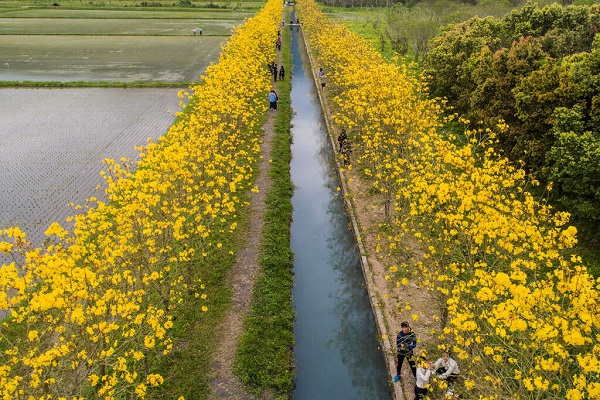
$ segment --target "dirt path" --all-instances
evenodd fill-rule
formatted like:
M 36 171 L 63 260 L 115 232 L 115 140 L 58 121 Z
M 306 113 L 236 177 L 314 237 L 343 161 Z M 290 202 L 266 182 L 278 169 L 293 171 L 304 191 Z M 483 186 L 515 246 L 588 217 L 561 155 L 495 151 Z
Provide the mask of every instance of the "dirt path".
M 259 253 L 262 236 L 266 206 L 265 199 L 271 185 L 271 181 L 268 175 L 270 166 L 269 162 L 275 130 L 274 126 L 276 113 L 268 112 L 266 121 L 262 128 L 264 133 L 262 140 L 262 158 L 259 164 L 259 171 L 256 184 L 259 189 L 259 193 L 250 193 L 250 212 L 251 216 L 245 245 L 240 250 L 235 264 L 228 274 L 228 280 L 232 294 L 232 307 L 217 330 L 223 333 L 213 358 L 210 385 L 212 394 L 208 399 L 213 400 L 230 399 L 234 400 L 255 399 L 254 395 L 245 392 L 243 385 L 234 372 L 235 354 L 243 332 L 243 322 L 250 309 L 251 298 L 259 267 Z M 281 51 L 275 63 L 280 66 L 281 60 Z M 272 87 L 277 91 L 277 82 L 273 82 Z

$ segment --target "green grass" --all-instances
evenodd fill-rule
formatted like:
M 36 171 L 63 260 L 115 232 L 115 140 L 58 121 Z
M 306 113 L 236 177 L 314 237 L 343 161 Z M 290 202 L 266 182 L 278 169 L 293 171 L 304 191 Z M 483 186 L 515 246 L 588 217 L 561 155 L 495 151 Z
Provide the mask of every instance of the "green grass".
M 270 177 L 273 182 L 266 199 L 267 207 L 261 249 L 261 272 L 254 289 L 250 313 L 244 322 L 245 330 L 236 359 L 236 372 L 250 391 L 259 394 L 267 392 L 276 394 L 282 398 L 290 398 L 293 387 L 293 354 L 292 349 L 294 344 L 293 327 L 295 314 L 293 309 L 292 298 L 293 276 L 292 271 L 294 260 L 290 240 L 291 235 L 290 228 L 292 216 L 291 198 L 294 190 L 289 170 L 289 164 L 291 160 L 291 124 L 292 111 L 290 106 L 291 76 L 291 59 L 289 30 L 283 30 L 283 44 L 282 49 L 283 63 L 287 71 L 287 80 L 279 82 L 279 97 L 271 164 Z

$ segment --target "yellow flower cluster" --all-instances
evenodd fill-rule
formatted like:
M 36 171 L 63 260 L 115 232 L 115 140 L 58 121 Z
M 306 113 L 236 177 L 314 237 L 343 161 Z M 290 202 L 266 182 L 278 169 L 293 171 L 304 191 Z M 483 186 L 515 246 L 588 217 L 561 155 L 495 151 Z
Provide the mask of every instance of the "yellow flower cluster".
M 242 195 L 251 191 L 260 149 L 259 118 L 267 108 L 264 99 L 271 85 L 267 65 L 275 56 L 274 43 L 282 11 L 282 3 L 272 0 L 254 17 L 245 21 L 224 46 L 218 62 L 208 67 L 199 85 L 194 87 L 189 106 L 165 136 L 140 149 L 141 159 L 133 172 L 127 161 L 105 160 L 106 202 L 90 198 L 86 211 L 72 218 L 74 230 L 71 234 L 55 222 L 46 231 L 49 240 L 40 248 L 32 248 L 18 227 L 0 231 L 0 252 L 14 260 L 0 268 L 0 308 L 6 315 L 0 326 L 0 398 L 74 399 L 92 396 L 105 399 L 145 397 L 151 388 L 163 384 L 163 377 L 149 370 L 147 359 L 167 354 L 172 348 L 173 311 L 191 297 L 199 312 L 206 311 L 204 287 L 198 279 L 199 271 L 212 267 L 207 259 L 210 254 L 226 251 L 223 245 L 237 228 L 237 211 L 246 205 Z
M 381 197 L 385 212 L 380 221 L 382 232 L 376 251 L 392 259 L 389 280 L 396 280 L 389 291 L 396 290 L 409 277 L 431 293 L 432 303 L 439 305 L 437 317 L 442 325 L 436 333 L 442 345 L 453 349 L 464 373 L 468 398 L 535 398 L 600 399 L 600 313 L 599 282 L 589 275 L 580 258 L 571 253 L 576 240 L 576 229 L 568 226 L 569 214 L 557 213 L 536 199 L 525 189 L 529 183 L 524 172 L 508 164 L 493 150 L 495 131 L 470 131 L 465 127 L 460 135 L 443 131 L 442 101 L 427 100 L 426 91 L 407 67 L 385 61 L 366 41 L 325 17 L 312 0 L 298 0 L 304 31 L 319 63 L 327 72 L 334 110 L 334 122 L 348 131 L 354 146 L 351 166 L 370 186 L 369 192 Z

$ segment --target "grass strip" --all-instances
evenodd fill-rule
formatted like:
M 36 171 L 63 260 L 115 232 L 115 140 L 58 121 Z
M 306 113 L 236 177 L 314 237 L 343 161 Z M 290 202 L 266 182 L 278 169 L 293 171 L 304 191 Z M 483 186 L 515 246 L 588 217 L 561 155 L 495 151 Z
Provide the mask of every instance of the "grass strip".
M 295 313 L 293 309 L 292 298 L 294 256 L 292 252 L 290 240 L 291 235 L 292 207 L 291 199 L 294 190 L 289 169 L 292 137 L 290 132 L 292 112 L 290 102 L 291 80 L 290 74 L 291 69 L 290 35 L 288 30 L 282 30 L 282 61 L 288 73 L 287 80 L 279 82 L 279 97 L 275 128 L 270 175 L 272 182 L 266 201 L 267 207 L 262 241 L 260 262 L 262 270 L 254 289 L 251 310 L 244 323 L 245 329 L 236 357 L 236 372 L 249 390 L 258 394 L 275 391 L 280 398 L 290 398 L 293 387 L 293 354 L 294 338 L 293 329 Z

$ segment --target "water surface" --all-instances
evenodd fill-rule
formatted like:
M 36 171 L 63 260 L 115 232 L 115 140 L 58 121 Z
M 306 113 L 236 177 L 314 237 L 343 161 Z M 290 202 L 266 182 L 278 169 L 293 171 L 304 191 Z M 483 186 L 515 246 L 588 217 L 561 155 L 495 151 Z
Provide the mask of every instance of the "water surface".
M 390 399 L 391 395 L 387 381 L 386 365 L 376 337 L 377 333 L 357 252 L 357 248 L 339 192 L 332 150 L 328 142 L 314 85 L 309 78 L 308 62 L 300 49 L 296 29 L 292 28 L 292 48 L 293 66 L 291 104 L 294 111 L 291 174 L 296 187 L 293 198 L 292 248 L 295 254 L 295 285 L 293 290 L 294 302 L 297 314 L 295 328 L 296 343 L 295 352 L 297 378 L 293 398 L 298 400 L 339 399 Z

